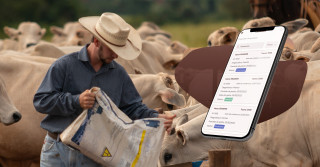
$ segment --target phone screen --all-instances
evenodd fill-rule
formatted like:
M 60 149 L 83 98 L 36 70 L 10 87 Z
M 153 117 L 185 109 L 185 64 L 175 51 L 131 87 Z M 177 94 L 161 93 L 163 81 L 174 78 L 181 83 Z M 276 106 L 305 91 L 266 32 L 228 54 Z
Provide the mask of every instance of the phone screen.
M 202 135 L 225 139 L 245 140 L 252 136 L 249 135 L 253 131 L 260 114 L 270 84 L 286 38 L 287 32 L 283 26 L 277 26 L 275 27 L 271 27 L 250 29 L 246 29 L 241 32 L 238 37 L 226 67 L 207 115 L 202 127 Z

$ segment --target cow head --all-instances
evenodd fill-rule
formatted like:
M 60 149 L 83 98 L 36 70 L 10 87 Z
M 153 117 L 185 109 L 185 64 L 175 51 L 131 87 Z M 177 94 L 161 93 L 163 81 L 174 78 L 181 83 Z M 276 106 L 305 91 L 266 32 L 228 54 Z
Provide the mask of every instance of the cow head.
M 34 45 L 35 45 L 39 42 L 46 32 L 46 29 L 44 28 L 41 29 L 41 28 L 37 23 L 33 22 L 22 22 L 21 24 L 20 22 L 18 29 L 11 28 L 6 26 L 4 27 L 4 31 L 9 37 L 10 38 L 18 41 L 19 45 L 19 50 L 22 50 Z
M 5 85 L 4 81 L 0 78 L 0 122 L 5 125 L 9 125 L 17 122 L 21 119 L 21 115 L 11 101 L 5 89 Z
M 160 29 L 159 26 L 158 27 L 155 23 L 149 22 L 143 22 L 139 28 L 137 28 L 137 31 L 142 39 L 146 39 L 149 36 L 162 35 L 166 37 L 167 38 L 171 38 L 171 37 L 170 33 L 167 32 Z
M 254 28 L 263 27 L 275 26 L 275 21 L 269 17 L 262 17 L 264 18 L 254 19 L 249 21 L 244 25 L 242 29 Z
M 309 51 L 300 51 L 298 52 L 289 48 L 284 48 L 281 55 L 280 60 L 285 60 L 283 61 L 290 60 L 302 60 L 306 62 L 308 62 L 312 56 Z
M 174 126 L 170 134 L 165 134 L 161 149 L 159 161 L 161 166 L 165 166 L 182 163 L 203 160 L 208 158 L 208 150 L 215 146 L 212 143 L 204 142 L 206 140 L 212 140 L 206 138 L 201 135 L 201 127 L 203 123 L 206 113 L 186 122 L 186 118 L 181 118 L 182 124 L 177 124 L 175 128 Z M 225 143 L 227 142 L 222 141 Z M 219 144 L 219 142 L 216 143 Z
M 209 47 L 212 46 L 228 45 L 232 45 L 234 44 L 237 37 L 239 33 L 238 29 L 234 27 L 224 27 L 215 31 L 209 35 L 207 42 Z
M 59 45 L 66 46 L 82 46 L 90 42 L 92 38 L 92 34 L 84 28 L 81 26 L 79 22 L 69 22 L 65 24 L 63 29 L 59 27 L 55 26 L 51 26 L 50 29 L 50 30 L 54 35 L 51 41 Z
M 160 73 L 156 74 L 141 74 L 133 75 L 135 74 L 130 74 L 130 76 L 133 82 L 139 93 L 143 99 L 143 103 L 147 105 L 150 108 L 161 108 L 165 111 L 183 107 L 186 105 L 186 101 L 184 96 L 183 95 L 178 93 L 179 89 L 179 87 L 177 83 L 172 76 L 169 75 L 165 73 Z

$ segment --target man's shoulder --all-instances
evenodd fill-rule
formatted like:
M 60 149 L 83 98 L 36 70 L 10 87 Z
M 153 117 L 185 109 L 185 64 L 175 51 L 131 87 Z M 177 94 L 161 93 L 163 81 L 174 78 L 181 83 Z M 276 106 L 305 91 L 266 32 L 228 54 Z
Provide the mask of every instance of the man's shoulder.
M 126 71 L 123 66 L 118 63 L 119 62 L 113 61 L 113 64 L 115 68 L 116 69 L 120 70 L 122 72 L 126 72 Z
M 70 53 L 65 55 L 61 57 L 56 60 L 57 63 L 69 63 L 73 61 L 78 61 L 78 56 L 79 52 L 72 52 L 74 53 Z

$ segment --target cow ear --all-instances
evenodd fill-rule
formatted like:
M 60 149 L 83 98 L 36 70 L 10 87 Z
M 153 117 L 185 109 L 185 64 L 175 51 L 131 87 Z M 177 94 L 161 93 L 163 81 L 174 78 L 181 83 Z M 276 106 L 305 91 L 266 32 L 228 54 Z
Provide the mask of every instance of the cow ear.
M 5 26 L 4 29 L 5 34 L 6 34 L 12 39 L 16 39 L 18 35 L 18 30 L 10 27 Z
M 187 122 L 188 122 L 189 118 L 188 120 L 188 115 L 186 114 L 183 115 L 177 118 L 175 126 L 179 126 Z
M 225 34 L 221 37 L 220 41 L 221 39 L 221 43 L 225 45 L 226 44 L 234 44 L 237 37 L 236 34 L 237 36 L 237 32 L 229 32 Z
M 45 35 L 46 31 L 45 27 L 44 29 L 43 27 L 41 30 L 41 37 L 43 37 Z
M 179 63 L 181 61 L 179 60 L 171 60 L 166 62 L 163 64 L 163 67 L 166 69 L 172 70 L 170 69 L 175 69 Z
M 62 28 L 55 26 L 51 26 L 50 29 L 51 33 L 52 33 L 59 36 L 66 36 L 66 34 L 64 33 Z
M 313 44 L 311 49 L 310 52 L 313 53 L 317 52 L 320 48 L 320 37 L 319 37 L 314 44 Z
M 291 34 L 302 28 L 306 25 L 308 24 L 308 20 L 306 19 L 301 18 L 291 21 L 286 22 L 281 24 L 283 26 L 287 27 L 289 35 L 290 34 Z
M 188 135 L 182 130 L 181 129 L 177 130 L 177 131 L 176 135 L 177 133 L 177 137 L 179 141 L 183 146 L 186 145 L 188 139 Z
M 173 89 L 167 88 L 163 90 L 161 90 L 158 92 L 161 97 L 162 101 L 168 104 L 170 104 L 180 107 L 184 107 L 186 105 L 186 101 L 184 96 L 180 94 L 179 94 L 175 91 Z

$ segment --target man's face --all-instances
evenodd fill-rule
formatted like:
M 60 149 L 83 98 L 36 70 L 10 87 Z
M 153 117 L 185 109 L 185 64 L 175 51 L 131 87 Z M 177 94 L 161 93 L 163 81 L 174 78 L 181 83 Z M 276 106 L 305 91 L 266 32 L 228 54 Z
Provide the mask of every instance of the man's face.
M 102 44 L 101 44 L 98 51 L 98 55 L 100 60 L 101 61 L 107 64 L 111 63 L 114 59 L 118 58 L 118 55 L 115 53 L 108 47 Z

